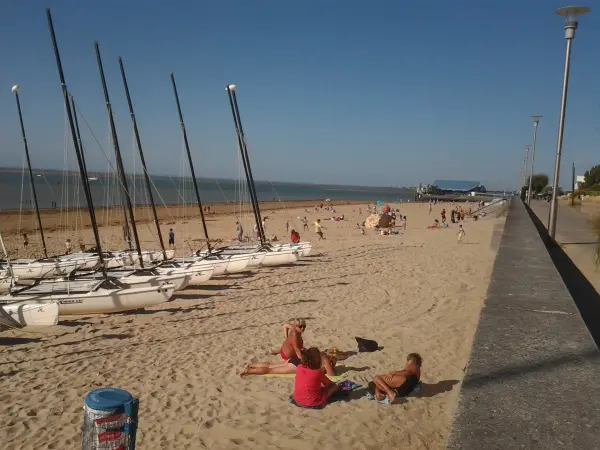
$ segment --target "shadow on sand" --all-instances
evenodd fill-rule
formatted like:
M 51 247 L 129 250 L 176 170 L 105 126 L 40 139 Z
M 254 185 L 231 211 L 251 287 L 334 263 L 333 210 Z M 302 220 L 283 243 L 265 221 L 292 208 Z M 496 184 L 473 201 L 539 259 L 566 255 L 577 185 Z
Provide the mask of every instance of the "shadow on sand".
M 459 383 L 459 380 L 444 380 L 433 384 L 429 383 L 421 383 L 422 387 L 421 392 L 417 395 L 413 395 L 416 397 L 430 398 L 436 395 L 451 391 L 455 385 Z
M 6 346 L 23 345 L 33 343 L 37 343 L 42 342 L 42 338 L 34 338 L 14 337 L 0 337 L 0 346 Z

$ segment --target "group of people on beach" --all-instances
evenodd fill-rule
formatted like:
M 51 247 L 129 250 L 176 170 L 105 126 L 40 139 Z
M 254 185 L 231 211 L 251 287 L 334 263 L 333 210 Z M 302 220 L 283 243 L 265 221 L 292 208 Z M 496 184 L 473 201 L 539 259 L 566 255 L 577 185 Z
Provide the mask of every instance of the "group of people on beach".
M 284 375 L 295 374 L 295 381 L 294 390 L 290 400 L 298 406 L 308 408 L 320 408 L 325 406 L 328 402 L 341 388 L 329 378 L 336 376 L 335 366 L 338 361 L 346 359 L 356 352 L 341 352 L 335 348 L 322 351 L 315 347 L 305 348 L 303 337 L 306 327 L 306 321 L 302 319 L 295 319 L 283 325 L 284 342 L 280 347 L 269 350 L 268 355 L 279 355 L 281 359 L 280 363 L 260 362 L 248 364 L 239 375 L 243 378 L 250 375 Z M 387 404 L 393 403 L 397 396 L 403 397 L 409 395 L 420 382 L 422 359 L 418 353 L 410 353 L 402 370 L 393 371 L 387 374 L 375 376 L 368 386 L 368 392 L 367 396 L 374 400 Z

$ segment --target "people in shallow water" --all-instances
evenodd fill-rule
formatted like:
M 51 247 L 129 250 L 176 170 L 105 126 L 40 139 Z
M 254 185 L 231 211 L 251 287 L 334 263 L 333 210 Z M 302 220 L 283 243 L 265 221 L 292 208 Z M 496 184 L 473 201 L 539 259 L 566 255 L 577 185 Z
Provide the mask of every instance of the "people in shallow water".
M 376 400 L 381 401 L 387 397 L 392 404 L 397 396 L 402 397 L 408 396 L 415 388 L 420 381 L 421 373 L 422 357 L 417 353 L 409 353 L 406 362 L 404 369 L 399 371 L 394 371 L 387 374 L 375 376 L 373 381 L 369 382 L 368 387 L 370 393 L 374 396 Z

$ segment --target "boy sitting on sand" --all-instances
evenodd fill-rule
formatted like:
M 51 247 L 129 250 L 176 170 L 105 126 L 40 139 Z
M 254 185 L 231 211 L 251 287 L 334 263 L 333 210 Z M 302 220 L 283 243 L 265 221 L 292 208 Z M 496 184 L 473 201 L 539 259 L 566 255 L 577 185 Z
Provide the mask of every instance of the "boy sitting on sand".
M 399 371 L 395 371 L 384 375 L 375 376 L 373 381 L 368 383 L 368 387 L 370 394 L 374 396 L 375 400 L 380 401 L 386 400 L 386 402 L 393 403 L 397 396 L 406 397 L 413 391 L 420 381 L 421 372 L 422 358 L 418 353 L 410 353 L 407 357 L 405 368 Z

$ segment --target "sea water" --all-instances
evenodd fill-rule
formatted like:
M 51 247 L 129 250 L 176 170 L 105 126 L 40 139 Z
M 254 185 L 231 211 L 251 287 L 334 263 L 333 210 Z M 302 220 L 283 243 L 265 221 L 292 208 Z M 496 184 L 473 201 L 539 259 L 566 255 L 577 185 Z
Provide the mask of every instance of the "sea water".
M 259 201 L 313 200 L 320 203 L 329 197 L 332 201 L 349 200 L 364 201 L 365 203 L 406 201 L 414 199 L 414 190 L 403 188 L 347 186 L 256 181 L 256 190 Z M 34 171 L 34 181 L 40 209 L 86 207 L 86 202 L 79 175 L 74 173 L 46 172 Z M 31 209 L 33 205 L 28 174 L 17 171 L 12 172 L 4 171 L 0 173 L 0 210 L 17 209 Z M 194 204 L 196 200 L 191 178 L 160 176 L 152 176 L 154 202 L 158 205 Z M 235 180 L 213 179 L 198 179 L 198 186 L 202 202 L 206 205 L 231 202 L 239 202 L 241 198 L 248 202 L 248 192 L 245 184 Z M 121 205 L 122 196 L 117 177 L 101 174 L 89 173 L 90 185 L 93 201 L 96 207 Z M 149 205 L 143 178 L 139 177 L 128 177 L 129 193 L 135 205 Z

